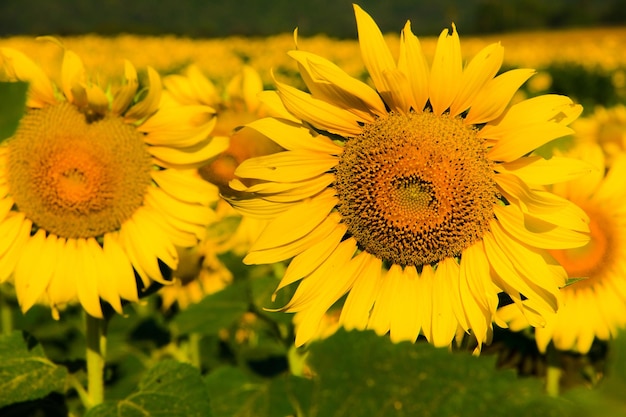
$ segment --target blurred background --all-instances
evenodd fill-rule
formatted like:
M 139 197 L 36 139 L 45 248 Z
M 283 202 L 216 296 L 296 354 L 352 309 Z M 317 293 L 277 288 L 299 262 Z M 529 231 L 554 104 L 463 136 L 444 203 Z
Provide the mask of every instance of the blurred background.
M 322 34 L 337 38 L 353 38 L 356 31 L 351 8 L 352 0 L 273 0 L 269 1 L 249 0 L 226 1 L 221 0 L 100 0 L 96 2 L 85 0 L 1 0 L 0 5 L 0 36 L 53 34 L 62 36 L 92 33 L 112 35 L 123 33 L 147 35 L 169 34 L 188 37 L 263 36 L 291 32 L 297 26 L 301 34 L 307 36 Z M 436 2 L 419 0 L 362 0 L 357 2 L 376 19 L 383 32 L 395 32 L 410 18 L 415 35 L 434 35 L 454 21 L 463 35 L 511 32 L 524 30 L 626 25 L 626 0 L 440 0 Z

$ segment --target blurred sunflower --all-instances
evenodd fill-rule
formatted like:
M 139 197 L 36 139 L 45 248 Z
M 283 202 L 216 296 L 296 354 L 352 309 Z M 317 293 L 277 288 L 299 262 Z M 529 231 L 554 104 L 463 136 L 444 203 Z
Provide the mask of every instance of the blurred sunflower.
M 626 106 L 619 104 L 618 105 L 608 108 L 598 106 L 591 115 L 577 119 L 571 126 L 576 132 L 576 140 L 581 142 L 590 143 L 596 143 L 601 146 L 605 154 L 606 162 L 607 166 L 611 166 L 615 155 L 620 154 L 626 150 Z
M 179 104 L 212 106 L 216 112 L 216 125 L 211 134 L 230 138 L 228 148 L 196 170 L 200 177 L 207 181 L 207 186 L 215 188 L 216 218 L 209 224 L 205 239 L 194 248 L 180 249 L 182 255 L 178 269 L 173 273 L 174 285 L 165 287 L 160 291 L 163 301 L 163 308 L 168 309 L 176 302 L 182 308 L 199 301 L 205 296 L 220 290 L 232 281 L 232 274 L 216 255 L 229 251 L 239 254 L 244 254 L 265 225 L 266 221 L 250 218 L 243 218 L 224 200 L 219 198 L 218 193 L 231 196 L 240 194 L 227 185 L 233 179 L 235 169 L 239 163 L 250 157 L 276 152 L 282 149 L 271 140 L 251 129 L 239 129 L 242 125 L 266 115 L 267 111 L 256 96 L 263 90 L 262 82 L 257 72 L 249 66 L 243 66 L 241 72 L 235 75 L 221 92 L 196 66 L 191 65 L 182 74 L 173 74 L 164 78 L 166 100 Z
M 164 287 L 159 291 L 162 301 L 162 310 L 169 310 L 175 303 L 181 309 L 186 309 L 189 305 L 197 303 L 207 295 L 212 294 L 221 290 L 232 282 L 233 277 L 230 271 L 219 259 L 215 250 L 215 243 L 206 238 L 197 246 L 190 248 L 179 248 L 179 266 L 173 273 L 173 284 Z
M 260 101 L 258 96 L 263 90 L 262 81 L 256 70 L 249 66 L 244 65 L 239 73 L 234 76 L 228 83 L 221 94 L 215 86 L 196 66 L 192 65 L 186 69 L 183 74 L 174 74 L 163 79 L 166 90 L 176 102 L 183 104 L 206 104 L 216 109 L 217 119 L 213 134 L 230 137 L 229 147 L 208 163 L 201 167 L 198 171 L 203 178 L 217 186 L 222 194 L 229 196 L 238 192 L 229 187 L 229 182 L 233 179 L 236 167 L 244 160 L 256 156 L 265 155 L 283 150 L 274 142 L 252 129 L 241 129 L 245 124 L 268 115 L 269 110 Z
M 540 351 L 544 353 L 551 340 L 558 350 L 572 350 L 584 354 L 588 353 L 594 339 L 608 340 L 616 335 L 618 329 L 626 326 L 626 190 L 623 180 L 626 173 L 626 153 L 621 153 L 613 156 L 613 164 L 606 172 L 603 152 L 598 145 L 585 143 L 572 150 L 571 154 L 584 159 L 596 167 L 596 172 L 565 183 L 557 184 L 552 188 L 556 194 L 569 199 L 585 210 L 590 220 L 591 239 L 587 245 L 577 248 L 550 251 L 572 278 L 584 278 L 561 289 L 563 301 L 558 311 L 554 314 L 546 316 L 546 325 L 534 329 L 536 342 Z M 528 328 L 528 322 L 518 308 L 510 305 L 499 309 L 497 314 L 514 332 Z
M 225 140 L 213 140 L 209 135 L 215 124 L 214 112 L 210 107 L 197 105 L 161 106 L 161 77 L 151 68 L 147 68 L 147 82 L 140 87 L 137 72 L 132 64 L 125 62 L 125 82 L 104 85 L 87 76 L 82 60 L 72 51 L 64 50 L 59 86 L 55 85 L 44 71 L 16 49 L 0 48 L 3 69 L 9 81 L 24 81 L 30 83 L 26 111 L 15 134 L 0 146 L 1 217 L 0 281 L 13 280 L 21 310 L 26 311 L 36 302 L 48 303 L 57 319 L 59 306 L 78 301 L 90 316 L 102 318 L 101 298 L 118 312 L 122 311 L 122 300 L 137 301 L 140 289 L 148 288 L 153 282 L 169 284 L 162 271 L 178 266 L 177 246 L 191 247 L 204 236 L 206 226 L 215 215 L 209 206 L 215 193 L 208 192 L 206 183 L 190 174 L 192 169 L 200 166 L 228 146 Z
M 280 117 L 260 119 L 247 125 L 272 139 L 287 151 L 243 161 L 234 174 L 254 183 L 232 180 L 231 187 L 255 195 L 254 199 L 231 199 L 240 212 L 271 220 L 244 260 L 248 264 L 276 262 L 294 257 L 276 291 L 292 283 L 302 280 L 284 311 L 303 312 L 296 337 L 298 346 L 313 337 L 325 312 L 347 293 L 340 320 L 346 328 L 371 328 L 381 335 L 389 332 L 393 341 L 415 340 L 421 332 L 435 346 L 448 346 L 457 334 L 472 331 L 480 345 L 490 340 L 499 292 L 505 291 L 519 304 L 526 297 L 533 310 L 527 314 L 534 326 L 543 324 L 542 316 L 554 312 L 559 304 L 559 287 L 564 285 L 567 274 L 544 250 L 578 247 L 588 242 L 585 212 L 568 201 L 543 190 L 542 185 L 568 179 L 588 170 L 588 166 L 577 160 L 528 156 L 537 146 L 573 132 L 567 125 L 581 113 L 581 107 L 562 96 L 547 95 L 523 101 L 508 108 L 511 97 L 535 71 L 523 68 L 496 75 L 503 61 L 503 48 L 497 43 L 485 47 L 463 68 L 459 36 L 454 27 L 441 33 L 430 69 L 408 21 L 403 30 L 397 65 L 372 17 L 354 5 L 362 56 L 375 88 L 351 77 L 323 57 L 299 50 L 291 51 L 310 94 L 276 81 L 278 91 L 265 93 L 265 102 L 275 110 L 283 109 Z

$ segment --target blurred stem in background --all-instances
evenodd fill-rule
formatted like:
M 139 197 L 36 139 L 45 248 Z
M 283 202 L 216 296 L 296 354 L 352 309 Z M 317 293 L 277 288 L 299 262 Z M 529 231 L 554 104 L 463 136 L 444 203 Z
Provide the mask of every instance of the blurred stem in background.
M 108 320 L 106 317 L 102 319 L 92 317 L 88 314 L 85 314 L 86 336 L 86 356 L 88 380 L 88 404 L 85 404 L 86 408 L 91 408 L 103 402 L 104 400 L 104 370 L 106 362 L 106 347 L 107 337 L 106 339 Z

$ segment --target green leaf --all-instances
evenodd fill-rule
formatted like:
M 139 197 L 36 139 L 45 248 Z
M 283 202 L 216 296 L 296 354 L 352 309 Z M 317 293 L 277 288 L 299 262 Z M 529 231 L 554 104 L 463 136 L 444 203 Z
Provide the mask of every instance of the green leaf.
M 300 410 L 309 407 L 309 397 L 312 386 L 311 381 L 286 374 L 270 379 L 256 378 L 247 374 L 242 369 L 231 367 L 221 367 L 209 374 L 205 379 L 206 385 L 209 392 L 213 417 L 267 417 L 300 415 Z
M 108 401 L 91 409 L 86 413 L 84 417 L 142 417 L 153 416 L 208 417 L 212 416 L 207 392 L 201 376 L 199 370 L 190 365 L 170 360 L 160 362 L 145 373 L 139 385 L 137 392 L 120 401 Z
M 24 335 L 17 330 L 8 335 L 0 335 L 0 407 L 10 404 L 42 398 L 52 392 L 64 392 L 64 387 L 67 374 L 66 368 L 56 365 L 47 358 L 42 348 L 34 338 Z
M 27 94 L 28 84 L 23 82 L 0 82 L 0 142 L 1 142 L 13 135 L 18 126 L 20 120 L 24 112 Z
M 610 341 L 609 348 L 609 354 L 607 370 L 607 375 L 594 389 L 582 388 L 573 389 L 565 393 L 564 397 L 570 400 L 576 404 L 576 412 L 573 416 L 580 417 L 584 417 L 592 415 L 618 417 L 626 417 L 626 402 L 624 399 L 624 392 L 626 392 L 626 332 L 622 331 L 616 339 Z
M 465 353 L 452 353 L 445 349 L 438 349 L 426 343 L 392 343 L 388 337 L 380 337 L 371 332 L 346 332 L 340 329 L 334 336 L 310 345 L 309 362 L 315 376 L 315 387 L 310 410 L 304 414 L 309 417 L 356 416 L 488 416 L 565 416 L 566 401 L 547 397 L 544 393 L 540 382 L 536 380 L 518 379 L 513 371 L 499 371 L 495 369 L 495 357 L 475 357 Z
M 235 282 L 235 283 L 216 293 L 206 297 L 198 303 L 189 306 L 186 310 L 182 311 L 174 318 L 173 323 L 182 335 L 194 332 L 205 335 L 213 335 L 218 333 L 222 329 L 227 328 L 242 316 L 249 309 L 249 301 L 247 292 L 247 288 L 244 282 Z

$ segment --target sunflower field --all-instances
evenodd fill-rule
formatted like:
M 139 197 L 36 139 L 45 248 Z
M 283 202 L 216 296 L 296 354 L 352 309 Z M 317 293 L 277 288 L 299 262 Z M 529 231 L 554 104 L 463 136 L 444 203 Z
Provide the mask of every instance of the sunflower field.
M 0 37 L 0 416 L 90 417 L 173 416 L 223 417 L 468 416 L 626 417 L 626 133 L 626 27 L 619 26 L 618 8 L 604 14 L 603 26 L 587 22 L 579 28 L 537 29 L 561 19 L 583 19 L 541 9 L 547 20 L 528 27 L 495 34 L 496 23 L 477 19 L 476 33 L 464 34 L 462 20 L 423 37 L 413 21 L 389 31 L 376 22 L 379 8 L 354 5 L 328 20 L 357 22 L 352 36 L 307 35 L 305 25 L 291 33 L 269 34 L 271 27 L 285 24 L 283 15 L 265 21 L 260 35 L 210 37 L 213 25 L 193 36 L 103 33 Z M 481 11 L 498 10 L 497 2 L 483 1 Z

